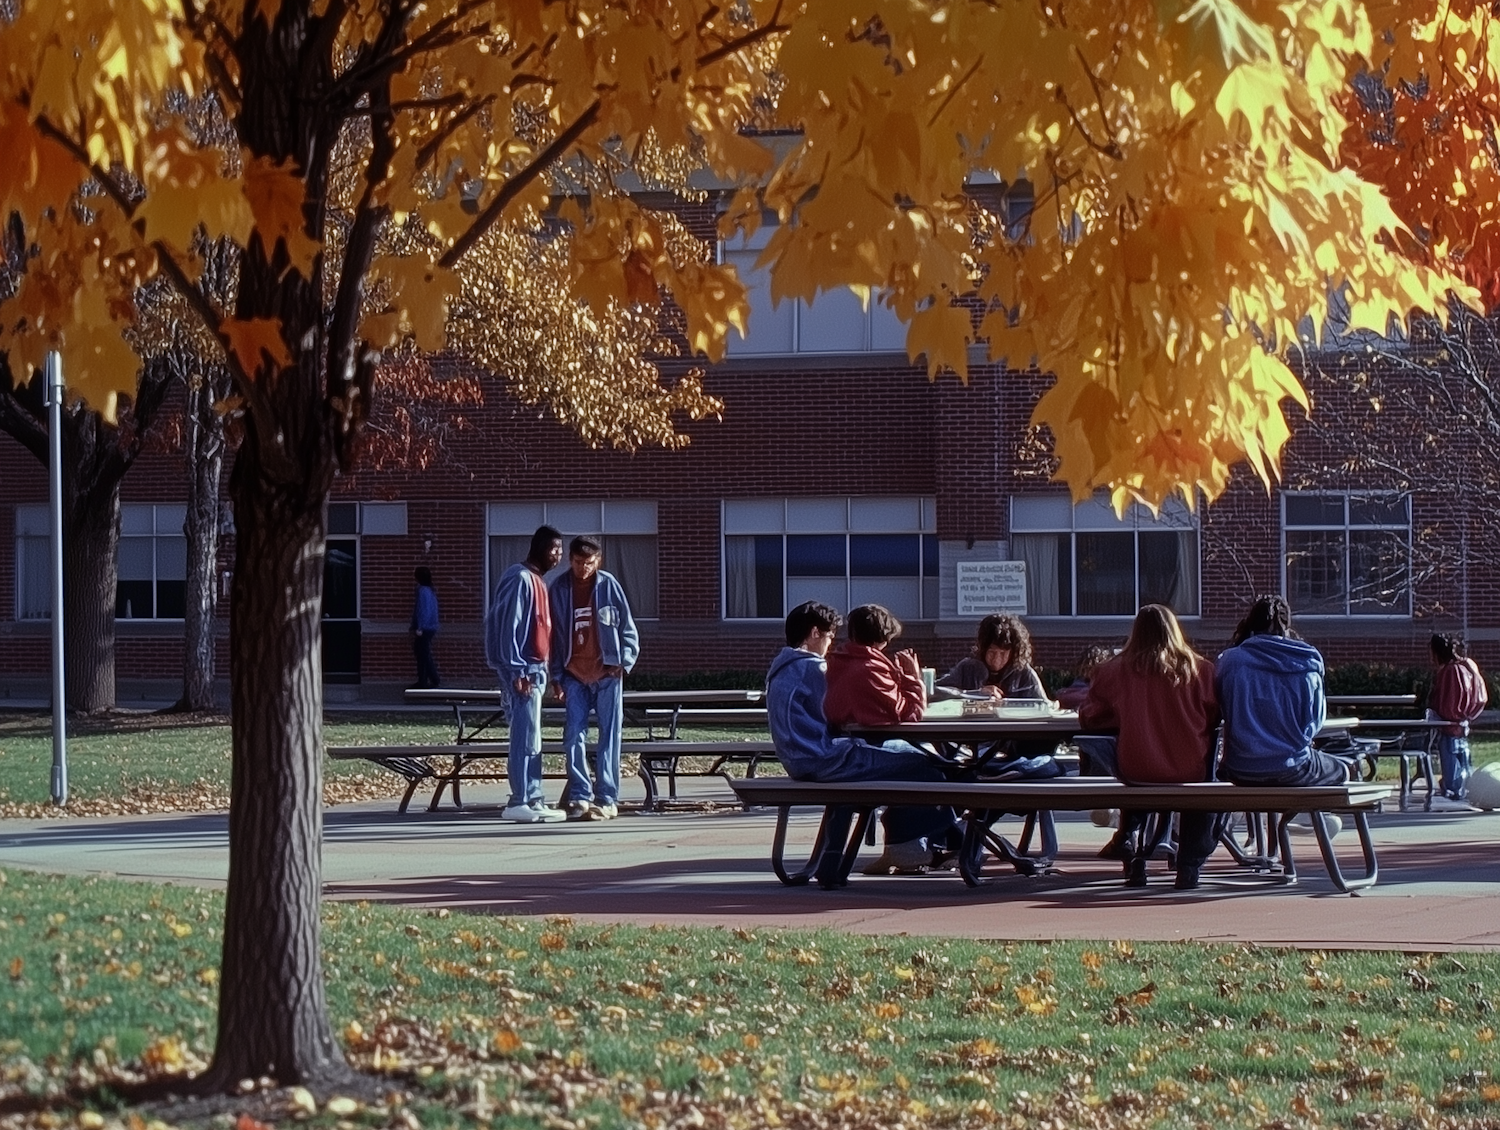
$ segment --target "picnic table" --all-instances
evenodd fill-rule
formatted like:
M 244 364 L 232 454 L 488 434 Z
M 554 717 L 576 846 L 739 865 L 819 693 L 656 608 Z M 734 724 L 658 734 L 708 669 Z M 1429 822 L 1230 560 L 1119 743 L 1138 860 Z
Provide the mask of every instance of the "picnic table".
M 763 691 L 759 689 L 698 689 L 694 690 L 626 690 L 621 693 L 627 723 L 646 727 L 648 739 L 653 738 L 656 726 L 666 724 L 668 740 L 675 740 L 686 710 L 688 720 L 694 720 L 694 712 L 714 707 L 714 718 L 698 716 L 698 720 L 721 722 L 742 720 L 751 725 L 764 724 Z M 504 724 L 506 691 L 497 688 L 423 688 L 405 690 L 407 703 L 448 707 L 453 712 L 456 728 L 455 743 L 502 740 L 488 732 Z
M 1417 699 L 1416 694 L 1329 694 L 1324 697 L 1329 706 L 1357 706 L 1402 707 L 1415 707 Z
M 1379 759 L 1389 757 L 1397 758 L 1400 785 L 1397 796 L 1399 807 L 1404 811 L 1413 799 L 1416 780 L 1419 774 L 1426 784 L 1425 810 L 1431 810 L 1436 789 L 1432 764 L 1435 740 L 1439 731 L 1452 723 L 1441 719 L 1408 717 L 1402 718 L 1362 720 L 1357 728 L 1358 735 L 1372 739 L 1349 754 L 1359 776 L 1365 780 L 1374 780 Z

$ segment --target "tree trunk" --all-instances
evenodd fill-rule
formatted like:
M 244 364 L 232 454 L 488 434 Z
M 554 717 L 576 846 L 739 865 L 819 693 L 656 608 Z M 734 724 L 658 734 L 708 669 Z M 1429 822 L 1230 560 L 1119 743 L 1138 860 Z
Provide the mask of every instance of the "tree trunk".
M 65 475 L 63 511 L 63 608 L 65 635 L 65 672 L 67 704 L 76 711 L 91 712 L 113 709 L 116 701 L 115 668 L 115 615 L 120 505 L 118 480 L 91 495 L 78 493 Z
M 236 549 L 231 611 L 232 804 L 229 821 L 230 854 L 216 1047 L 212 1067 L 199 1082 L 200 1089 L 223 1092 L 245 1078 L 271 1077 L 282 1083 L 324 1087 L 352 1076 L 328 1020 L 320 953 L 322 736 L 321 617 L 324 550 L 324 490 L 290 487 L 261 476 L 254 444 L 243 446 L 231 480 L 236 522 Z
M 223 465 L 225 421 L 214 405 L 223 392 L 207 374 L 190 377 L 187 384 L 186 421 L 188 440 L 188 498 L 185 531 L 187 546 L 186 605 L 184 620 L 183 693 L 178 708 L 190 711 L 209 711 L 215 708 L 217 573 L 219 538 L 219 499 Z

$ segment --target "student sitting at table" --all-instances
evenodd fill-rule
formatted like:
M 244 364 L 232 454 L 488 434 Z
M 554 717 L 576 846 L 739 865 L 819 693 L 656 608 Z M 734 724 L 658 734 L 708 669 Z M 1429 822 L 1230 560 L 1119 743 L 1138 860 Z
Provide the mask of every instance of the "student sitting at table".
M 792 779 L 819 782 L 876 781 L 943 781 L 944 775 L 921 751 L 904 742 L 888 742 L 883 747 L 832 733 L 823 711 L 827 685 L 825 660 L 843 618 L 833 607 L 817 602 L 807 602 L 794 608 L 784 623 L 787 644 L 773 660 L 765 682 L 768 724 L 780 761 Z M 883 816 L 886 849 L 876 863 L 865 869 L 866 873 L 923 870 L 939 861 L 938 854 L 956 850 L 961 836 L 953 811 L 942 807 L 887 807 Z M 834 885 L 853 812 L 837 809 L 830 820 L 828 847 L 816 872 L 820 885 Z
M 1031 666 L 1032 649 L 1028 630 L 1019 618 L 1011 615 L 992 614 L 983 618 L 979 624 L 972 654 L 958 663 L 953 669 L 937 681 L 938 696 L 951 697 L 960 692 L 986 690 L 997 700 L 1004 698 L 1049 699 L 1039 675 Z
M 1237 642 L 1218 657 L 1214 682 L 1224 722 L 1224 750 L 1217 776 L 1239 784 L 1311 786 L 1344 784 L 1350 775 L 1347 761 L 1313 747 L 1313 739 L 1325 722 L 1324 663 L 1319 652 L 1292 632 L 1290 607 L 1280 595 L 1259 596 L 1235 634 Z
M 1117 650 L 1098 644 L 1086 646 L 1075 665 L 1073 681 L 1058 691 L 1056 698 L 1060 707 L 1069 710 L 1078 710 L 1087 697 L 1093 674 L 1100 666 L 1109 661 L 1115 656 Z
M 1211 779 L 1214 731 L 1220 718 L 1214 685 L 1214 665 L 1190 648 L 1170 607 L 1150 603 L 1140 608 L 1123 651 L 1095 671 L 1078 716 L 1085 730 L 1116 733 L 1117 776 L 1128 784 L 1184 783 Z M 1214 847 L 1214 813 L 1186 812 L 1180 813 L 1176 888 L 1197 888 L 1201 866 Z M 1144 887 L 1150 845 L 1140 842 L 1148 812 L 1125 810 L 1121 816 L 1121 831 L 1131 849 L 1126 866 L 1126 886 Z
M 928 701 L 916 652 L 906 649 L 890 656 L 885 649 L 903 631 L 900 621 L 882 605 L 868 604 L 852 609 L 848 617 L 849 641 L 829 656 L 824 712 L 830 725 L 839 728 L 851 725 L 883 725 L 921 720 Z

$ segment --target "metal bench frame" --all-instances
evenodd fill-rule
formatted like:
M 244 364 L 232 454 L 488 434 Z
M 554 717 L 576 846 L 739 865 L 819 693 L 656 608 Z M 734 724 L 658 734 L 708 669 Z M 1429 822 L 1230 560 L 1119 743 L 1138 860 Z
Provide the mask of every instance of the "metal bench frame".
M 1166 813 L 1175 811 L 1264 812 L 1271 814 L 1270 839 L 1279 849 L 1271 854 L 1261 841 L 1253 854 L 1228 837 L 1221 838 L 1238 862 L 1285 884 L 1294 884 L 1298 877 L 1288 826 L 1290 815 L 1309 812 L 1323 861 L 1332 882 L 1343 893 L 1354 893 L 1374 885 L 1379 871 L 1367 814 L 1392 793 L 1388 786 L 1363 783 L 1310 787 L 1239 786 L 1223 782 L 1131 786 L 1110 778 L 1075 777 L 1039 782 L 876 782 L 818 783 L 766 778 L 735 780 L 730 783 L 745 805 L 771 806 L 779 810 L 772 845 L 772 867 L 779 880 L 789 886 L 805 885 L 817 874 L 821 887 L 845 886 L 875 809 L 890 805 L 949 805 L 962 813 L 965 821 L 964 846 L 959 855 L 960 871 L 967 885 L 979 885 L 986 850 L 995 852 L 1022 873 L 1033 874 L 1049 866 L 1056 851 L 1056 837 L 1048 837 L 1042 817 L 1054 810 L 1084 811 L 1099 808 L 1119 808 Z M 794 870 L 785 865 L 786 832 L 792 806 L 818 805 L 825 808 L 812 853 L 805 864 Z M 1345 876 L 1321 816 L 1329 811 L 1350 815 L 1358 835 L 1364 866 L 1363 876 Z M 992 831 L 995 820 L 1005 812 L 1027 818 L 1017 849 Z M 835 808 L 852 808 L 857 818 L 846 843 L 826 842 Z M 1039 825 L 1043 827 L 1042 848 L 1038 855 L 1026 854 L 1031 835 Z M 838 858 L 823 868 L 824 857 L 832 851 Z

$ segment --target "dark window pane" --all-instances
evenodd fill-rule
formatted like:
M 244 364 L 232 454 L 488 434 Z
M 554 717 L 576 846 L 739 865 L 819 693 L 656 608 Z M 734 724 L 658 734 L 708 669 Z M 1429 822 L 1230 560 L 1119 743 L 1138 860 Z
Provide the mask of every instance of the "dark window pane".
M 1186 563 L 1180 560 L 1182 547 L 1177 532 L 1143 531 L 1139 535 L 1139 579 L 1141 604 L 1159 603 L 1171 606 L 1175 612 L 1182 614 L 1195 611 L 1178 607 L 1181 571 Z
M 357 572 L 357 542 L 352 539 L 328 539 L 326 546 L 323 614 L 325 619 L 356 619 L 358 615 Z
M 603 567 L 615 576 L 623 588 L 633 616 L 637 619 L 654 619 L 659 617 L 658 565 L 657 536 L 653 534 L 636 535 L 602 535 Z
M 792 576 L 834 576 L 841 577 L 846 575 L 845 545 L 845 535 L 788 535 L 786 539 L 787 547 L 787 575 Z
M 922 536 L 923 550 L 923 576 L 933 580 L 939 576 L 939 547 L 937 535 L 928 534 Z
M 1286 499 L 1285 522 L 1286 526 L 1344 526 L 1344 497 L 1337 495 L 1287 495 Z
M 328 526 L 327 533 L 331 535 L 340 534 L 357 534 L 357 503 L 329 503 L 327 508 L 328 520 Z
M 1350 524 L 1355 526 L 1364 525 L 1405 526 L 1409 524 L 1408 509 L 1409 502 L 1407 496 L 1383 495 L 1381 496 L 1351 497 L 1349 502 L 1350 512 Z
M 782 551 L 782 538 L 778 535 L 763 535 L 755 537 L 755 567 L 756 615 L 765 618 L 779 618 L 785 615 L 783 604 Z
M 156 616 L 160 619 L 182 619 L 185 615 L 185 580 L 159 580 L 156 585 Z
M 1405 615 L 1409 608 L 1409 567 L 1405 534 L 1394 531 L 1350 531 L 1350 612 L 1359 615 Z
M 1072 615 L 1074 611 L 1073 604 L 1073 550 L 1070 536 L 1058 534 L 1058 611 L 1060 615 Z
M 879 576 L 883 577 L 918 576 L 921 560 L 921 535 L 851 535 L 849 539 L 850 576 Z
M 1127 616 L 1135 614 L 1135 568 L 1134 534 L 1126 532 L 1080 533 L 1076 538 L 1078 559 L 1077 568 L 1078 614 Z
M 1290 531 L 1286 532 L 1286 553 L 1287 597 L 1295 614 L 1344 614 L 1346 610 L 1345 550 L 1344 533 L 1340 531 Z
M 116 619 L 148 619 L 154 617 L 153 598 L 153 582 L 149 580 L 128 580 L 122 579 L 117 582 Z

